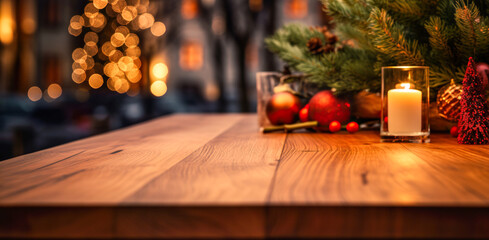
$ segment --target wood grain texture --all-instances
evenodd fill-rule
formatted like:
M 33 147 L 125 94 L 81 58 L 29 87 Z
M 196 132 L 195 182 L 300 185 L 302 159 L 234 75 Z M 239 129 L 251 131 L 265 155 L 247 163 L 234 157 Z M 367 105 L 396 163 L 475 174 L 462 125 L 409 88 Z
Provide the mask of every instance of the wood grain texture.
M 193 238 L 328 237 L 332 238 L 359 237 L 379 238 L 390 237 L 433 238 L 489 238 L 489 147 L 458 145 L 454 139 L 445 134 L 433 134 L 431 144 L 380 143 L 378 133 L 363 131 L 353 134 L 276 133 L 259 134 L 255 115 L 238 114 L 222 115 L 193 114 L 169 116 L 131 127 L 0 162 L 0 238 Z
M 433 135 L 431 144 L 414 144 L 380 143 L 376 132 L 364 132 L 360 134 L 311 134 L 305 133 L 289 134 L 275 179 L 271 196 L 271 204 L 313 204 L 346 205 L 415 206 L 489 206 L 489 153 L 474 153 L 473 150 L 486 151 L 487 146 L 468 146 L 456 144 L 455 140 L 447 136 Z
M 284 149 L 273 184 L 268 215 L 268 235 L 274 237 L 298 237 L 357 238 L 361 237 L 374 238 L 394 238 L 398 237 L 417 238 L 489 238 L 489 232 L 489 157 L 486 146 L 470 146 L 458 145 L 455 140 L 447 135 L 433 135 L 431 144 L 415 144 L 381 143 L 376 132 L 364 132 L 360 134 L 322 134 L 314 135 L 306 133 L 289 134 Z
M 141 188 L 129 197 L 125 199 L 123 203 L 165 204 L 220 205 L 238 204 L 243 205 L 265 205 L 267 198 L 268 187 L 271 183 L 277 163 L 280 157 L 285 140 L 285 134 L 275 134 L 263 135 L 259 133 L 257 125 L 250 123 L 250 119 L 243 119 L 230 129 L 208 143 Z
M 74 142 L 53 148 L 0 162 L 0 203 L 5 204 L 56 204 L 67 205 L 92 203 L 99 204 L 116 204 L 137 190 L 145 184 L 174 165 L 243 118 L 243 115 L 230 115 L 224 119 L 219 115 L 179 115 L 152 121 L 133 127 Z

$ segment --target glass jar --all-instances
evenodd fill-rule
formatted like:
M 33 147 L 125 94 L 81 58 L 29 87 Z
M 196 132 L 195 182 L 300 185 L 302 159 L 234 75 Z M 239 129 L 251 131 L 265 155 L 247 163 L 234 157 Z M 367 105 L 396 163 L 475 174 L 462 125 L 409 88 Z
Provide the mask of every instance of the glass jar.
M 267 116 L 266 109 L 267 104 L 272 97 L 275 93 L 284 92 L 290 92 L 299 95 L 305 96 L 304 90 L 307 89 L 303 86 L 304 84 L 304 76 L 300 74 L 296 74 L 284 75 L 278 72 L 258 72 L 256 75 L 257 99 L 257 108 L 258 120 L 260 128 L 273 126 L 270 122 Z
M 421 66 L 392 66 L 390 67 L 382 67 L 382 91 L 381 100 L 382 104 L 381 119 L 381 128 L 380 130 L 381 142 L 402 142 L 423 143 L 430 142 L 429 111 L 429 67 Z

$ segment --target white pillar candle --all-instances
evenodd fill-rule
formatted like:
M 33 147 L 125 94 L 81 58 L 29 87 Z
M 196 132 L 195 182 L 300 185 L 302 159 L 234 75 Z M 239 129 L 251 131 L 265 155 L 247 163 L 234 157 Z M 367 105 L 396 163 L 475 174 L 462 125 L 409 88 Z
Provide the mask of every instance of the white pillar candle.
M 411 135 L 415 135 L 421 132 L 422 114 L 422 92 L 414 89 L 409 89 L 410 85 L 409 83 L 402 83 L 401 86 L 405 89 L 393 89 L 388 91 L 388 131 L 390 134 Z

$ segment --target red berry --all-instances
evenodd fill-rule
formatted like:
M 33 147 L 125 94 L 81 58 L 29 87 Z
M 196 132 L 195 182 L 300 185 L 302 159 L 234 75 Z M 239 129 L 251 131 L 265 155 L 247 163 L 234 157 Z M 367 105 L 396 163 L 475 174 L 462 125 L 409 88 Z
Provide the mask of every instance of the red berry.
M 358 123 L 354 122 L 351 122 L 347 124 L 346 129 L 349 133 L 354 133 L 358 131 L 359 130 L 359 126 Z
M 301 122 L 305 122 L 309 121 L 309 116 L 308 118 L 309 110 L 309 104 L 307 104 L 304 106 L 305 107 L 301 109 L 299 113 L 299 118 Z
M 340 131 L 341 127 L 341 125 L 339 121 L 332 121 L 329 126 L 330 133 L 331 131 L 332 133 Z
M 458 135 L 458 128 L 457 126 L 453 126 L 450 130 L 450 133 L 452 137 L 457 137 Z

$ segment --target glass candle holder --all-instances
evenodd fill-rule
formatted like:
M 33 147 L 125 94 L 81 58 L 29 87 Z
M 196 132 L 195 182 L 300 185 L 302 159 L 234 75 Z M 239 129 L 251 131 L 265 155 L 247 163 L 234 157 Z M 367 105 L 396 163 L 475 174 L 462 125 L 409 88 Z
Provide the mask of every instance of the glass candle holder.
M 257 99 L 257 110 L 259 126 L 262 127 L 266 127 L 273 126 L 269 120 L 266 113 L 266 106 L 269 101 L 275 93 L 286 91 L 290 91 L 298 93 L 304 95 L 303 76 L 299 75 L 294 75 L 295 81 L 289 81 L 285 83 L 280 79 L 284 77 L 283 73 L 275 72 L 258 72 L 256 75 Z
M 382 93 L 381 100 L 382 104 L 381 119 L 381 128 L 380 132 L 381 138 L 381 142 L 402 142 L 423 143 L 430 142 L 429 111 L 429 67 L 419 66 L 394 66 L 390 67 L 382 67 Z

